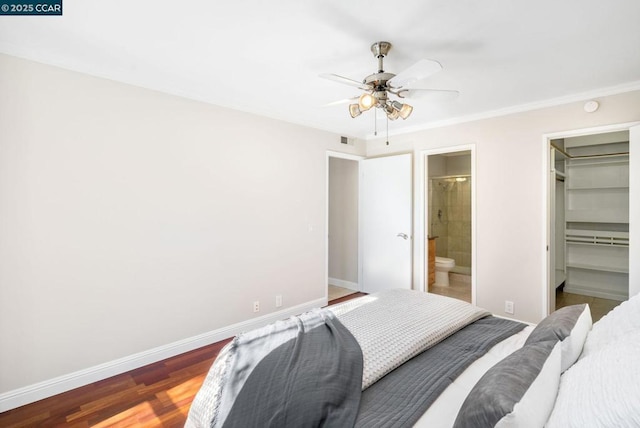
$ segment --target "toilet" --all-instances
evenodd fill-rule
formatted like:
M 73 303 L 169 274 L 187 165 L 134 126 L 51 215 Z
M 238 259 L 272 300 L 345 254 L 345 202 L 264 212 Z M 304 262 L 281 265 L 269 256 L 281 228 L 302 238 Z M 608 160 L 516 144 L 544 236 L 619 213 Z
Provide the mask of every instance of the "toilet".
M 435 281 L 434 285 L 439 286 L 449 286 L 449 272 L 455 265 L 455 260 L 450 258 L 440 257 L 435 257 Z

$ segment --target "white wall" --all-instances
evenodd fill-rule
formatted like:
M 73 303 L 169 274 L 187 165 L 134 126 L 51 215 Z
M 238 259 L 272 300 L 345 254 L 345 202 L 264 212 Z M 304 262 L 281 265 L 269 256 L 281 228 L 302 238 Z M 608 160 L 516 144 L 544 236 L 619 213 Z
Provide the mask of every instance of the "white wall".
M 334 280 L 338 280 L 335 285 L 352 285 L 357 288 L 358 282 L 358 161 L 331 157 L 329 161 L 329 271 L 330 284 Z M 345 281 L 352 284 L 345 284 L 340 281 Z
M 11 57 L 0 56 L 0 394 L 275 312 L 275 294 L 283 294 L 284 308 L 326 300 L 325 228 L 326 150 L 357 152 L 364 149 L 342 146 L 337 135 L 217 107 Z M 252 313 L 252 301 L 261 300 L 261 313 Z
M 497 314 L 503 314 L 505 299 L 515 302 L 515 318 L 538 323 L 543 313 L 543 290 L 546 285 L 544 256 L 546 225 L 546 214 L 543 195 L 544 178 L 543 135 L 551 133 L 640 120 L 640 90 L 618 95 L 598 98 L 601 108 L 595 113 L 590 114 L 583 111 L 583 102 L 578 102 L 407 134 L 391 137 L 389 146 L 385 145 L 386 138 L 367 142 L 367 156 L 377 156 L 414 150 L 417 160 L 421 150 L 476 143 L 476 172 L 473 178 L 476 184 L 477 198 L 476 210 L 477 304 Z M 423 235 L 414 240 L 414 284 L 418 284 L 420 276 L 419 245 Z M 420 170 L 415 167 L 415 200 L 419 200 Z M 414 234 L 424 229 L 418 223 L 414 223 Z M 415 222 L 420 221 L 419 207 L 416 203 Z

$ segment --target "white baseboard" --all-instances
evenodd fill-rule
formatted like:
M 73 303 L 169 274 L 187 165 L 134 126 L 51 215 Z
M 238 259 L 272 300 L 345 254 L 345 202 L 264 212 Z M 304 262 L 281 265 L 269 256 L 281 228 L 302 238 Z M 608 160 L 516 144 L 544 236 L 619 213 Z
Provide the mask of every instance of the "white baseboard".
M 581 287 L 571 286 L 566 283 L 563 291 L 569 293 L 577 294 L 605 299 L 612 300 L 620 301 L 624 301 L 628 299 L 628 297 L 620 293 L 605 291 L 590 289 L 592 288 L 586 289 Z
M 135 354 L 102 364 L 14 390 L 0 394 L 0 413 L 83 386 L 175 356 L 234 336 L 242 332 L 263 326 L 281 319 L 327 305 L 327 298 L 319 299 L 219 329 Z
M 360 291 L 358 283 L 334 278 L 328 278 L 328 281 L 329 285 L 332 285 L 341 287 L 349 289 L 356 291 Z

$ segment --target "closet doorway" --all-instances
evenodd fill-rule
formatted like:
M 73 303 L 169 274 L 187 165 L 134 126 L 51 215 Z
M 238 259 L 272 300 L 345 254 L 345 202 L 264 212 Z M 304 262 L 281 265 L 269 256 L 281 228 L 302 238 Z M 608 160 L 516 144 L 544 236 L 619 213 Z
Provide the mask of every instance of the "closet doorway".
M 550 313 L 561 307 L 581 303 L 589 303 L 594 320 L 599 319 L 619 303 L 640 290 L 635 290 L 631 278 L 638 276 L 630 262 L 640 243 L 637 236 L 630 235 L 631 223 L 637 219 L 640 165 L 637 159 L 632 159 L 631 153 L 640 143 L 635 141 L 637 130 L 628 125 L 622 125 L 546 136 L 546 152 L 548 164 L 547 199 L 548 212 L 547 231 L 547 259 L 546 310 Z
M 457 147 L 424 151 L 422 162 L 423 203 L 421 203 L 424 235 L 422 240 L 423 286 L 426 291 L 459 299 L 471 303 L 475 303 L 475 264 L 474 243 L 475 229 L 474 224 L 475 188 L 474 175 L 475 159 L 474 146 L 459 146 Z

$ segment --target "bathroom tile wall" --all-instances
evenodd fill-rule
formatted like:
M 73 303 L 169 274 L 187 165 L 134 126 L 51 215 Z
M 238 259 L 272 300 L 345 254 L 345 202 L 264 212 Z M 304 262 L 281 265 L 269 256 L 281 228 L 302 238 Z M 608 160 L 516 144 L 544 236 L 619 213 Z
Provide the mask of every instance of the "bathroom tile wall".
M 470 179 L 463 182 L 453 182 L 451 189 L 447 191 L 448 232 L 447 237 L 447 256 L 456 260 L 456 265 L 460 267 L 471 267 L 471 192 Z
M 448 257 L 448 218 L 447 211 L 448 211 L 446 195 L 446 188 L 447 184 L 446 180 L 434 179 L 429 181 L 429 187 L 431 214 L 431 219 L 429 236 L 433 236 L 437 237 L 436 242 L 436 256 L 443 257 Z
M 431 197 L 431 231 L 430 236 L 438 236 L 436 243 L 436 256 L 447 257 L 455 259 L 457 268 L 471 268 L 471 183 L 468 177 L 466 181 L 460 182 L 450 179 L 434 179 L 429 181 L 429 193 Z

